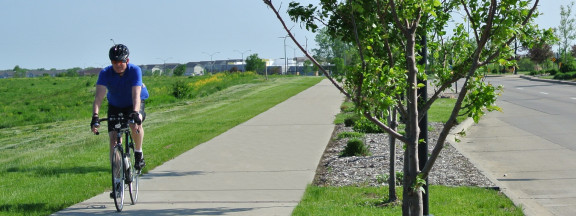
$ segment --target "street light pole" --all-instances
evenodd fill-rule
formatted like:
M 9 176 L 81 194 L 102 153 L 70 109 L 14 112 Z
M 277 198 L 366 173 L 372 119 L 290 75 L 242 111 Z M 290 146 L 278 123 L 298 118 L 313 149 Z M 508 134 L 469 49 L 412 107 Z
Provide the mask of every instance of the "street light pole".
M 285 62 L 284 67 L 284 73 L 288 72 L 287 71 L 288 64 L 287 61 L 286 46 L 286 38 L 290 36 L 288 35 L 281 37 L 277 37 L 280 38 L 284 38 L 284 58 Z
M 164 71 L 165 72 L 166 61 L 172 58 L 170 57 L 168 58 L 155 58 L 163 61 L 163 67 L 160 73 L 160 77 Z
M 244 56 L 243 58 L 245 52 L 249 52 L 252 50 L 246 50 L 243 52 L 237 50 L 233 50 L 242 54 L 240 55 L 243 57 L 241 57 L 243 68 L 245 68 L 245 63 Z
M 209 54 L 205 52 L 202 53 L 205 54 L 209 56 L 210 56 L 210 60 L 211 68 L 210 74 L 214 73 L 213 72 L 213 67 L 214 65 L 213 58 L 212 59 L 213 55 L 220 53 L 221 52 L 215 52 L 211 54 Z

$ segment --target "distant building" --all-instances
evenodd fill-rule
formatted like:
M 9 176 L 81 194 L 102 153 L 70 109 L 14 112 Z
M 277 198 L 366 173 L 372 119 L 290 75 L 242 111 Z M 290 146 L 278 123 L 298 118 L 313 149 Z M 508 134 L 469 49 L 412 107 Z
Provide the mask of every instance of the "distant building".
M 190 62 L 186 64 L 186 70 L 184 74 L 186 76 L 196 76 L 203 75 L 204 73 L 205 68 L 201 65 L 197 63 L 191 62 Z
M 90 69 L 85 69 L 81 70 L 78 72 L 79 76 L 97 76 L 100 72 L 103 69 L 101 68 L 88 68 Z
M 189 62 L 185 64 L 186 68 L 184 75 L 187 76 L 195 76 L 204 75 L 208 73 L 215 73 L 233 71 L 245 71 L 246 62 L 242 59 L 229 59 L 225 60 L 204 61 L 196 62 Z M 307 75 L 304 73 L 304 62 L 309 59 L 306 57 L 297 57 L 291 58 L 285 63 L 285 59 L 262 59 L 266 62 L 267 74 L 296 74 Z M 180 65 L 179 63 L 166 63 L 164 64 L 155 64 L 139 65 L 144 75 L 164 76 L 173 74 L 174 69 Z M 49 70 L 27 70 L 24 77 L 38 77 L 47 76 L 54 77 L 62 73 L 67 73 L 67 70 L 58 70 L 53 69 Z M 89 68 L 78 70 L 78 76 L 97 76 L 102 69 L 103 68 Z M 14 71 L 10 70 L 0 70 L 0 78 L 10 78 L 14 77 Z
M 11 70 L 0 70 L 0 78 L 12 78 L 14 74 L 15 73 Z

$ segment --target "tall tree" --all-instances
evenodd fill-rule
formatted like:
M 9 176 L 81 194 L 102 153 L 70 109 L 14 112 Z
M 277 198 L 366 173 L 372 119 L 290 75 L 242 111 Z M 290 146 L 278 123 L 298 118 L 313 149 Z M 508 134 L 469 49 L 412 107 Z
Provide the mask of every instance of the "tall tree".
M 561 14 L 560 24 L 558 27 L 558 34 L 561 40 L 559 42 L 562 58 L 563 56 L 563 62 L 566 62 L 568 55 L 567 51 L 571 44 L 574 39 L 576 39 L 576 20 L 573 16 L 572 11 L 575 3 L 571 2 L 568 6 L 560 5 L 560 16 Z
M 340 71 L 344 71 L 346 66 L 350 65 L 352 62 L 358 58 L 356 50 L 353 44 L 348 42 L 345 42 L 339 38 L 335 38 L 328 34 L 328 28 L 323 28 L 318 31 L 315 37 L 315 41 L 319 47 L 312 50 L 316 59 L 321 63 L 326 63 L 334 65 L 332 72 L 336 73 L 340 73 Z
M 182 64 L 178 65 L 178 66 L 174 68 L 173 75 L 176 76 L 180 76 L 184 75 L 184 74 L 186 71 L 186 66 L 185 64 Z
M 538 64 L 542 64 L 545 61 L 555 56 L 550 45 L 544 42 L 539 42 L 541 43 L 534 44 L 528 51 L 528 55 L 531 61 L 532 61 Z
M 263 73 L 266 67 L 266 65 L 264 61 L 258 57 L 258 54 L 253 54 L 249 56 L 248 56 L 246 60 L 246 71 L 253 71 L 259 73 Z
M 320 8 L 313 5 L 303 6 L 296 2 L 292 2 L 288 12 L 292 20 L 304 23 L 309 30 L 315 31 L 319 29 L 318 21 L 327 27 L 329 35 L 354 44 L 359 55 L 359 62 L 343 74 L 342 85 L 333 78 L 316 60 L 312 60 L 328 78 L 343 94 L 354 102 L 359 112 L 376 124 L 391 136 L 405 144 L 402 211 L 404 215 L 423 215 L 422 196 L 422 187 L 442 149 L 451 128 L 457 123 L 456 119 L 459 114 L 464 113 L 477 121 L 485 112 L 500 109 L 494 105 L 498 88 L 485 83 L 479 68 L 495 62 L 507 65 L 513 54 L 512 43 L 517 37 L 525 42 L 540 37 L 540 33 L 532 23 L 539 0 L 530 6 L 530 0 L 492 0 L 488 1 L 472 0 L 467 1 L 453 0 L 346 0 L 342 1 L 328 0 L 321 0 Z M 429 158 L 424 166 L 419 166 L 418 150 L 420 129 L 419 123 L 423 116 L 443 91 L 449 88 L 459 79 L 465 79 L 450 116 L 443 128 Z M 419 64 L 422 32 L 428 34 L 430 55 L 442 59 L 449 59 L 441 56 L 452 56 L 453 64 L 439 63 L 431 64 L 427 74 L 425 70 L 426 64 Z M 446 37 L 448 22 L 451 18 L 451 12 L 459 7 L 465 14 L 470 25 L 470 41 L 462 23 L 457 24 L 452 37 Z M 397 109 L 406 128 L 403 133 L 386 124 L 381 114 L 388 114 L 389 107 Z M 427 101 L 419 104 L 418 89 L 423 86 L 418 83 L 418 79 L 433 82 L 436 88 Z M 301 50 L 310 58 L 312 58 L 294 37 L 271 0 L 263 0 L 274 12 L 286 31 Z M 448 43 L 458 47 L 451 52 L 442 45 Z M 545 36 L 549 36 L 551 31 L 547 31 Z

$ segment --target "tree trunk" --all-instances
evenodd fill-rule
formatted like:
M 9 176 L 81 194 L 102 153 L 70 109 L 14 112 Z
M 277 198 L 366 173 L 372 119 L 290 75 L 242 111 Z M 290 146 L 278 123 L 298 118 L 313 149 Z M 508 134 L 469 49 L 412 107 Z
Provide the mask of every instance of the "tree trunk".
M 403 202 L 402 206 L 403 210 L 403 215 L 408 216 L 422 216 L 423 214 L 422 192 L 419 191 L 418 188 L 414 188 L 419 173 L 418 144 L 418 140 L 420 131 L 419 124 L 417 85 L 418 85 L 417 78 L 418 70 L 416 62 L 415 43 L 416 45 L 415 35 L 415 31 L 413 29 L 406 34 L 407 39 L 406 46 L 406 61 L 408 72 L 407 83 L 408 85 L 406 90 L 407 98 L 407 111 L 406 134 L 407 141 L 404 159 Z
M 422 192 L 413 189 L 409 187 L 404 187 L 403 194 L 403 199 L 402 210 L 403 216 L 422 216 L 423 214 Z

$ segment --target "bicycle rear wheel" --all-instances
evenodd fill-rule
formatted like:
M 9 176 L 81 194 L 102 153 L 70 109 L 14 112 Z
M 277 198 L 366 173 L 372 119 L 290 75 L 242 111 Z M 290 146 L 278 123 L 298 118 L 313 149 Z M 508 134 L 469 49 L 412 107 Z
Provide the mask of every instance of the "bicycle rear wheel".
M 123 208 L 124 194 L 125 187 L 124 181 L 125 177 L 122 153 L 121 146 L 118 145 L 114 147 L 112 156 L 111 160 L 112 172 L 112 189 L 113 197 L 116 209 L 119 212 L 121 212 Z
M 134 205 L 136 204 L 138 197 L 139 185 L 139 181 L 140 171 L 136 170 L 134 166 L 135 162 L 134 153 L 133 149 L 130 149 L 133 151 L 126 156 L 129 156 L 128 162 L 130 165 L 128 172 L 129 173 L 128 178 L 130 178 L 130 181 L 126 183 L 128 184 L 131 201 L 131 204 Z

